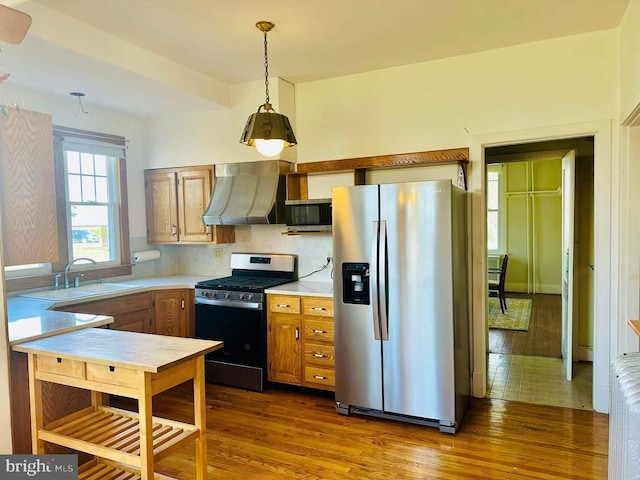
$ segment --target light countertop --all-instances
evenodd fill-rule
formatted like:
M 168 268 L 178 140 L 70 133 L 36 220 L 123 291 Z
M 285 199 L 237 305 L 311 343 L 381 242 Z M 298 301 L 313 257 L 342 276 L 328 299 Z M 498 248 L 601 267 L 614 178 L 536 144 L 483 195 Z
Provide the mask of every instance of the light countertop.
M 94 331 L 75 331 L 23 343 L 15 346 L 14 350 L 22 352 L 49 355 L 79 361 L 135 368 L 140 371 L 159 372 L 188 359 L 222 348 L 223 342 L 198 339 L 143 334 L 132 332 L 99 329 Z
M 24 342 L 59 334 L 87 328 L 104 326 L 113 322 L 113 317 L 109 316 L 88 314 L 73 313 L 47 310 L 43 310 L 30 317 L 27 317 L 12 321 L 8 324 L 9 336 L 9 345 L 15 345 Z
M 109 316 L 65 312 L 52 310 L 67 305 L 76 304 L 154 290 L 180 288 L 193 288 L 198 281 L 209 279 L 209 276 L 186 275 L 172 275 L 128 280 L 121 282 L 98 284 L 87 284 L 77 288 L 48 291 L 31 292 L 8 297 L 7 301 L 9 345 L 11 345 L 81 329 L 106 325 L 113 322 L 113 318 Z
M 333 298 L 333 282 L 301 281 L 297 281 L 270 288 L 265 290 L 265 293 L 278 294 L 284 294 L 321 297 Z

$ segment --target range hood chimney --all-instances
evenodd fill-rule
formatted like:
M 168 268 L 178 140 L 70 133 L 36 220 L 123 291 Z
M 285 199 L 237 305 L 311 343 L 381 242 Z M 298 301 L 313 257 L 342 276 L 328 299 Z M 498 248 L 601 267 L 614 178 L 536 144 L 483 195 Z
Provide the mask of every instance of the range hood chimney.
M 215 182 L 209 206 L 202 218 L 205 225 L 283 224 L 285 220 L 284 206 L 286 194 L 286 179 L 284 174 L 293 170 L 293 164 L 280 160 L 255 161 L 254 162 L 223 164 L 215 166 Z

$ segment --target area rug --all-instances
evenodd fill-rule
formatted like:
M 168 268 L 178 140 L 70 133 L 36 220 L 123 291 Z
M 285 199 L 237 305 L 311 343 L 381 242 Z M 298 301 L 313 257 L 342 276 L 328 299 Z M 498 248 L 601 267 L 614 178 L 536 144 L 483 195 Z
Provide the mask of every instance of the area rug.
M 489 328 L 528 331 L 531 313 L 532 299 L 511 298 L 507 298 L 507 309 L 503 315 L 501 311 L 498 297 L 489 297 L 488 320 Z

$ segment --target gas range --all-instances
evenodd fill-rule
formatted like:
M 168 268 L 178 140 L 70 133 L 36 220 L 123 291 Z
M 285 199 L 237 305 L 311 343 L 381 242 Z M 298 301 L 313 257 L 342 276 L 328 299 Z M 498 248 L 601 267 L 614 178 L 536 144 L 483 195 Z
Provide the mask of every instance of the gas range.
M 267 383 L 267 313 L 264 305 L 265 289 L 297 280 L 297 259 L 296 255 L 272 254 L 232 253 L 231 258 L 232 276 L 198 282 L 195 287 L 195 330 L 196 338 L 224 341 L 223 348 L 205 356 L 205 373 L 207 381 L 260 391 L 265 390 Z
M 293 255 L 273 254 L 262 254 L 232 253 L 231 257 L 232 275 L 225 277 L 207 280 L 199 282 L 195 285 L 195 299 L 196 303 L 212 305 L 228 305 L 232 302 L 236 304 L 247 303 L 244 307 L 237 305 L 241 308 L 257 308 L 256 304 L 262 305 L 264 301 L 264 290 L 279 285 L 297 280 L 297 257 Z

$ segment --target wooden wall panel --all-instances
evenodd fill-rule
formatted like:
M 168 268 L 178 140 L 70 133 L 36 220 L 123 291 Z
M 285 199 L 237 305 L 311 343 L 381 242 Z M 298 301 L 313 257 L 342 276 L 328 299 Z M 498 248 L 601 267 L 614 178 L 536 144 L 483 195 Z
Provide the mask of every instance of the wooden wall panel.
M 9 114 L 0 116 L 0 190 L 3 212 L 2 227 L 5 265 L 16 265 L 54 262 L 58 259 L 57 236 L 55 178 L 53 154 L 52 122 L 50 115 L 22 110 L 7 109 Z

